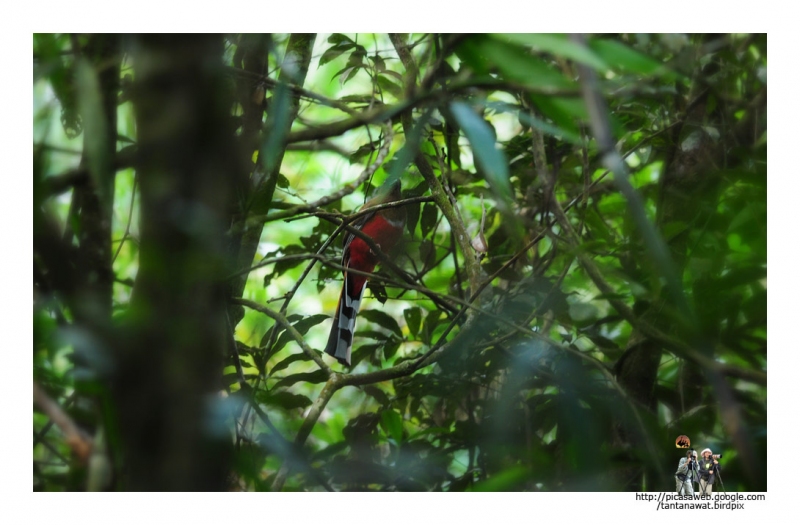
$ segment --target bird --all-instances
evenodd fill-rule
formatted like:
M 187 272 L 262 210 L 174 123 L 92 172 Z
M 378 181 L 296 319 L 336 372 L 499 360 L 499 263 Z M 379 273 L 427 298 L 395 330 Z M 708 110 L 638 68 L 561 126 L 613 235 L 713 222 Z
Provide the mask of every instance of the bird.
M 343 250 L 342 261 L 344 281 L 335 313 L 325 352 L 334 357 L 342 364 L 349 367 L 351 363 L 351 353 L 356 317 L 359 310 L 368 277 L 349 273 L 348 268 L 371 274 L 380 260 L 364 240 L 351 233 L 347 233 L 343 240 Z M 383 253 L 388 253 L 401 237 L 406 219 L 405 209 L 401 207 L 390 207 L 366 214 L 354 222 L 352 226 L 370 237 Z M 382 192 L 365 203 L 362 211 L 381 204 L 393 202 L 401 199 L 400 182 L 396 181 L 386 192 Z

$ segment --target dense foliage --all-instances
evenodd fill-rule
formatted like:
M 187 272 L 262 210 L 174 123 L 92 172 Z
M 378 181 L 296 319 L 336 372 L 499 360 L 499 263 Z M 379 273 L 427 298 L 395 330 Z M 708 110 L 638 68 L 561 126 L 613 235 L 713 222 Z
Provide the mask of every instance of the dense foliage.
M 721 453 L 726 490 L 766 490 L 766 35 L 309 35 L 147 36 L 34 34 L 34 490 L 87 490 L 671 490 L 680 453 L 673 444 L 679 434 Z M 351 369 L 321 353 L 341 286 L 341 236 L 369 195 L 400 179 L 408 222 L 401 246 L 382 258 L 359 314 Z

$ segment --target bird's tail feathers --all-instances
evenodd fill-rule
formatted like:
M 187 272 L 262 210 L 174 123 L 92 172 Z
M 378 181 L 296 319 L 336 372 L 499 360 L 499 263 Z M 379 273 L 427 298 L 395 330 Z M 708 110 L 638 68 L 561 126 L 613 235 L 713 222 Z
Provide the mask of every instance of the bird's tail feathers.
M 364 290 L 366 286 L 366 280 L 359 290 L 348 291 L 350 287 L 348 281 L 349 276 L 345 275 L 345 280 L 339 300 L 325 352 L 334 357 L 343 365 L 350 366 L 352 346 L 356 317 L 359 310 Z

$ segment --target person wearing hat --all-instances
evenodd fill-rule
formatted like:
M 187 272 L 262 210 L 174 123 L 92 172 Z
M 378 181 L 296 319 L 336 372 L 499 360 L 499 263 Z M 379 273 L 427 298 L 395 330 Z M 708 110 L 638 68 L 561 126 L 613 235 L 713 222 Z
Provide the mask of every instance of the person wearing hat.
M 712 491 L 716 473 L 720 472 L 720 468 L 718 460 L 714 458 L 710 448 L 705 448 L 701 453 L 702 458 L 699 462 L 700 475 L 699 484 L 699 489 L 701 494 L 711 494 Z
M 685 457 L 680 459 L 678 468 L 675 474 L 676 484 L 676 490 L 679 495 L 694 495 L 693 482 L 697 481 L 697 452 L 692 449 L 688 449 Z

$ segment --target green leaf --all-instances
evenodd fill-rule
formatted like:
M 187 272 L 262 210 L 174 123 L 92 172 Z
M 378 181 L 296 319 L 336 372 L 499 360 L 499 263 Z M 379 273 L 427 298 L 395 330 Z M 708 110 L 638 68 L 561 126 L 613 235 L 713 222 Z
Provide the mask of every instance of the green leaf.
M 328 39 L 327 41 L 333 44 L 350 43 L 355 47 L 355 42 L 347 36 L 343 34 L 337 33 L 333 33 Z
M 538 90 L 558 90 L 574 88 L 578 89 L 576 83 L 566 78 L 563 73 L 550 66 L 538 57 L 532 55 L 527 51 L 513 44 L 487 37 L 481 41 L 480 50 L 489 63 L 499 68 L 506 78 L 530 88 Z
M 396 354 L 400 346 L 401 342 L 396 340 L 387 340 L 383 346 L 384 359 L 388 361 Z
M 376 151 L 375 143 L 370 142 L 362 145 L 354 152 L 349 156 L 350 165 L 351 164 L 362 161 L 366 157 L 370 154 Z
M 506 209 L 510 208 L 512 193 L 507 162 L 504 153 L 496 147 L 496 140 L 493 132 L 486 122 L 481 118 L 465 103 L 456 101 L 450 104 L 451 111 L 470 142 L 476 159 L 484 173 L 494 193 L 499 197 L 501 205 Z
M 583 140 L 581 139 L 580 135 L 574 132 L 546 122 L 520 110 L 518 117 L 520 122 L 527 125 L 535 128 L 541 131 L 545 134 L 560 138 L 568 142 L 579 145 L 583 144 Z M 488 107 L 494 107 L 496 103 L 488 103 Z M 570 127 L 574 127 L 573 123 Z
M 366 55 L 366 49 L 362 46 L 356 45 L 354 49 L 351 53 L 348 59 L 348 65 L 355 67 L 365 67 L 363 60 Z
M 307 332 L 312 328 L 316 326 L 323 321 L 330 318 L 330 316 L 326 314 L 315 314 L 304 318 L 294 324 L 294 328 L 302 335 L 306 335 Z
M 413 159 L 419 150 L 420 144 L 428 122 L 433 112 L 433 108 L 428 108 L 420 117 L 406 138 L 405 144 L 393 157 L 388 170 L 389 175 L 383 184 L 390 184 L 400 179 L 401 175 L 406 172 L 406 169 Z
M 399 73 L 395 71 L 390 70 L 386 70 L 382 72 L 383 74 L 392 77 L 396 80 L 398 84 L 402 85 L 404 84 L 404 80 L 403 76 Z
M 427 236 L 430 231 L 434 228 L 438 215 L 438 207 L 433 203 L 425 203 L 422 209 L 420 224 L 421 233 L 423 238 Z
M 416 226 L 420 216 L 420 203 L 415 203 L 410 205 L 406 206 L 406 211 L 407 217 L 406 224 L 407 230 L 410 236 L 413 236 L 415 232 Z
M 630 72 L 646 75 L 655 75 L 662 76 L 673 77 L 676 75 L 663 64 L 639 52 L 632 49 L 619 41 L 603 39 L 593 39 L 589 42 L 589 46 L 602 60 L 611 65 Z
M 322 66 L 333 60 L 348 50 L 354 48 L 354 44 L 347 42 L 343 42 L 335 45 L 326 50 L 320 58 L 318 66 Z
M 370 358 L 369 362 L 377 366 L 381 365 L 379 359 L 375 359 L 375 354 L 383 345 L 379 343 L 377 344 L 366 344 L 353 351 L 351 357 L 351 366 L 355 367 L 359 362 L 368 357 Z
M 403 432 L 403 426 L 402 417 L 395 411 L 391 409 L 388 409 L 381 412 L 380 424 L 386 435 L 392 438 L 395 443 L 399 444 L 402 442 Z
M 303 318 L 292 325 L 301 335 L 305 335 L 308 331 L 311 328 L 330 318 L 330 316 L 326 314 L 317 314 Z M 271 351 L 271 355 L 273 355 L 283 348 L 289 341 L 294 341 L 294 339 L 288 331 L 284 330 L 279 337 Z
M 311 359 L 303 352 L 299 352 L 291 355 L 281 361 L 274 366 L 270 371 L 271 374 L 284 369 L 293 363 L 299 361 L 307 361 Z
M 366 394 L 372 397 L 382 405 L 386 406 L 390 404 L 390 400 L 387 394 L 381 389 L 374 385 L 365 385 L 362 389 Z
M 551 97 L 536 95 L 530 97 L 540 111 L 546 116 L 550 118 L 563 129 L 566 130 L 576 136 L 579 134 L 578 126 L 576 121 L 588 121 L 588 113 L 583 98 L 567 97 Z
M 363 70 L 363 65 L 359 64 L 351 65 L 349 65 L 335 73 L 332 78 L 332 79 L 337 77 L 341 75 L 340 83 L 340 87 L 342 87 L 358 73 L 362 68 Z M 351 56 L 352 59 L 352 53 Z
M 488 75 L 491 67 L 490 63 L 482 53 L 480 43 L 484 37 L 482 36 L 473 36 L 466 39 L 455 49 L 455 53 L 460 60 L 480 75 Z
M 421 333 L 423 342 L 428 345 L 430 345 L 434 331 L 439 324 L 442 312 L 436 309 L 429 311 L 426 316 Z
M 284 391 L 278 392 L 271 391 L 269 392 L 261 391 L 256 397 L 257 401 L 264 404 L 279 407 L 288 410 L 300 408 L 304 408 L 311 405 L 312 401 L 307 397 L 305 396 Z
M 377 77 L 378 86 L 385 92 L 387 92 L 397 98 L 401 98 L 403 95 L 403 88 L 382 75 L 381 75 Z
M 386 67 L 384 59 L 378 54 L 368 57 L 373 63 L 376 71 L 381 72 L 385 71 Z
M 396 320 L 391 316 L 380 310 L 367 310 L 359 313 L 359 315 L 371 322 L 377 324 L 393 333 L 397 335 L 401 341 L 403 338 L 402 330 Z
M 294 374 L 282 379 L 275 384 L 273 388 L 274 389 L 291 386 L 298 382 L 303 382 L 313 384 L 321 383 L 327 381 L 328 376 L 325 370 L 320 369 L 313 372 Z
M 674 221 L 664 225 L 662 228 L 662 234 L 664 238 L 668 241 L 674 237 L 682 233 L 688 229 L 688 225 L 682 221 Z
M 290 186 L 290 182 L 286 176 L 282 174 L 278 173 L 277 179 L 276 183 L 278 188 L 284 189 L 288 189 Z
M 48 349 L 52 352 L 50 357 L 52 360 L 54 356 L 52 353 L 57 345 L 54 337 L 58 328 L 57 321 L 52 317 L 44 309 L 38 309 L 34 311 L 33 324 L 34 341 L 35 345 L 34 348 L 38 350 L 43 349 Z
M 753 221 L 765 216 L 766 208 L 766 201 L 760 202 L 756 201 L 748 204 L 733 218 L 728 226 L 727 231 L 732 232 L 738 230 L 741 226 L 749 224 Z
M 412 307 L 404 310 L 404 316 L 407 325 L 412 336 L 416 338 L 419 331 L 420 326 L 422 318 L 422 310 L 418 307 Z
M 492 37 L 501 40 L 509 41 L 521 45 L 530 46 L 535 50 L 546 52 L 582 63 L 599 71 L 603 71 L 608 69 L 608 65 L 590 49 L 570 40 L 568 36 L 563 34 L 535 34 L 513 33 L 507 34 L 492 35 Z
M 434 244 L 432 240 L 428 239 L 423 239 L 419 246 L 419 257 L 421 261 L 431 261 L 435 254 L 436 249 Z
M 387 339 L 392 337 L 392 336 L 383 331 L 377 330 L 359 329 L 358 334 L 359 338 L 366 339 L 372 339 L 376 341 L 383 342 L 387 341 Z

